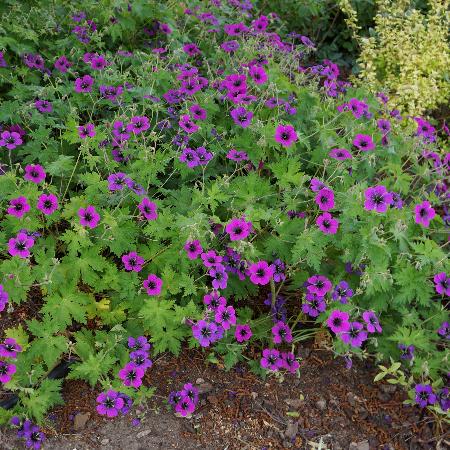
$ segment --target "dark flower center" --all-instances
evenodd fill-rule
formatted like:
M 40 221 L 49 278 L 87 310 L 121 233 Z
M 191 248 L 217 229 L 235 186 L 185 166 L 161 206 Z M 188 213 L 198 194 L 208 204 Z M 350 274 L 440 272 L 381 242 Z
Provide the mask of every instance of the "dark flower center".
M 382 204 L 384 202 L 384 198 L 383 195 L 379 194 L 374 194 L 372 198 L 373 202 L 378 205 Z
M 53 206 L 51 201 L 49 200 L 45 200 L 44 203 L 44 207 L 48 209 L 52 207 Z
M 257 276 L 260 277 L 264 277 L 265 275 L 265 270 L 261 268 L 262 269 L 258 269 L 256 272 Z
M 211 335 L 211 331 L 210 329 L 205 327 L 201 331 L 201 335 L 205 338 L 209 338 Z
M 154 281 L 149 281 L 148 286 L 149 289 L 155 289 L 156 285 Z
M 128 371 L 126 378 L 131 381 L 135 380 L 137 376 L 135 371 L 133 370 L 129 372 Z
M 287 132 L 283 132 L 281 135 L 281 138 L 284 140 L 288 140 L 289 138 L 289 134 Z
M 89 213 L 85 213 L 85 220 L 88 222 L 92 221 L 93 218 L 91 214 Z
M 16 249 L 20 251 L 22 251 L 26 249 L 26 245 L 25 242 L 21 241 L 17 242 L 16 243 Z
M 6 375 L 7 371 L 7 367 L 6 365 L 2 365 L 1 367 L 0 365 L 0 375 Z
M 114 400 L 108 397 L 107 397 L 104 403 L 105 406 L 109 409 L 113 408 L 115 403 Z
M 342 325 L 342 319 L 338 317 L 337 317 L 333 319 L 333 325 L 336 327 L 338 327 Z

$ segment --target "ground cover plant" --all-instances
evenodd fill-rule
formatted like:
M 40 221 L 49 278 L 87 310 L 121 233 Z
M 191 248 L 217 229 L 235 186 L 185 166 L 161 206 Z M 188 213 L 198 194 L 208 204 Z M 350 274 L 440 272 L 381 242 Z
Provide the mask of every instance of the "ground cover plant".
M 227 370 L 243 360 L 260 376 L 301 376 L 296 345 L 320 330 L 332 339 L 334 352 L 350 365 L 353 358 L 366 358 L 371 354 L 384 363 L 378 377 L 409 388 L 411 402 L 445 420 L 448 408 L 448 354 L 449 320 L 446 308 L 450 290 L 448 184 L 450 158 L 443 145 L 445 136 L 422 117 L 404 117 L 387 107 L 384 93 L 374 96 L 339 79 L 339 67 L 328 60 L 311 63 L 313 45 L 305 35 L 278 36 L 275 22 L 247 1 L 190 2 L 184 10 L 178 4 L 142 1 L 68 5 L 64 2 L 7 2 L 2 11 L 0 141 L 1 259 L 0 318 L 10 316 L 25 301 L 41 305 L 36 315 L 5 329 L 0 348 L 0 379 L 4 389 L 19 394 L 14 408 L 0 411 L 1 422 L 12 421 L 29 446 L 39 447 L 44 437 L 37 424 L 44 424 L 48 409 L 61 402 L 61 381 L 45 376 L 63 360 L 72 360 L 68 377 L 101 386 L 104 392 L 97 399 L 97 413 L 113 418 L 152 395 L 152 389 L 142 385 L 143 376 L 152 366 L 151 356 L 168 351 L 178 355 L 185 345 L 204 349 L 205 361 L 222 362 Z M 169 396 L 176 412 L 185 417 L 194 411 L 198 397 L 196 387 L 188 383 Z

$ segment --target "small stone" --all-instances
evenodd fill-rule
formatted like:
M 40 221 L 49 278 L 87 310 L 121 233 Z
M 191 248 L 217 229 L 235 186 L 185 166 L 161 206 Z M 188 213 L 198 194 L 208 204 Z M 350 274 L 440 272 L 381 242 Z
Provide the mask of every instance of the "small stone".
M 383 392 L 387 394 L 393 394 L 397 390 L 397 386 L 392 384 L 383 384 L 381 385 L 380 386 L 380 390 Z
M 349 449 L 350 450 L 370 450 L 369 442 L 368 440 L 364 440 L 357 443 L 353 442 L 350 444 Z
M 88 421 L 91 415 L 91 413 L 87 412 L 89 413 L 78 413 L 74 418 L 74 429 L 75 431 L 79 431 L 85 428 L 86 424 Z
M 254 401 L 258 396 L 258 393 L 254 392 L 251 392 L 251 396 Z
M 195 384 L 199 385 L 200 384 L 204 383 L 206 381 L 202 378 L 197 378 Z
M 203 383 L 198 383 L 198 386 L 197 386 L 199 394 L 205 394 L 210 392 L 213 390 L 213 386 L 211 383 L 207 382 L 201 382 Z
M 109 439 L 105 439 L 107 438 L 103 439 L 102 438 L 101 445 L 107 445 L 109 443 Z
M 316 407 L 321 411 L 325 411 L 327 407 L 327 403 L 325 399 L 322 398 L 316 402 Z
M 136 438 L 138 438 L 138 439 L 146 436 L 150 434 L 152 430 L 150 429 L 146 429 L 148 430 L 144 430 L 136 434 Z
M 298 432 L 298 428 L 299 426 L 298 422 L 288 422 L 284 435 L 285 438 L 290 440 L 294 440 Z

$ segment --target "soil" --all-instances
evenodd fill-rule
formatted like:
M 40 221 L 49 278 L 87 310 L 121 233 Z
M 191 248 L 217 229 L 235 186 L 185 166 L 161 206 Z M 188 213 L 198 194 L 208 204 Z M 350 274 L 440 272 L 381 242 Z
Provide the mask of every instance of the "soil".
M 392 385 L 371 383 L 377 371 L 370 361 L 354 361 L 352 369 L 347 369 L 343 358 L 335 359 L 328 350 L 311 345 L 301 348 L 302 361 L 300 378 L 287 375 L 283 377 L 269 376 L 266 380 L 256 377 L 244 365 L 227 372 L 220 365 L 206 364 L 204 352 L 187 349 L 178 359 L 168 354 L 158 357 L 146 376 L 146 384 L 156 387 L 155 395 L 144 406 L 136 407 L 124 418 L 108 420 L 98 415 L 95 410 L 97 390 L 80 381 L 65 381 L 63 392 L 65 404 L 54 409 L 48 416 L 50 426 L 45 429 L 48 439 L 44 448 L 51 450 L 89 450 L 100 449 L 123 450 L 182 449 L 235 450 L 290 449 L 355 450 L 429 449 L 444 448 L 445 442 L 434 422 L 417 407 L 403 405 L 406 394 Z M 176 417 L 166 400 L 170 391 L 181 389 L 185 382 L 194 382 L 201 390 L 200 402 L 191 418 Z M 0 432 L 1 450 L 23 448 L 23 442 L 16 438 L 14 431 Z M 74 428 L 74 416 L 81 414 L 76 421 L 88 419 L 77 432 Z M 132 422 L 139 414 L 140 424 L 134 427 Z

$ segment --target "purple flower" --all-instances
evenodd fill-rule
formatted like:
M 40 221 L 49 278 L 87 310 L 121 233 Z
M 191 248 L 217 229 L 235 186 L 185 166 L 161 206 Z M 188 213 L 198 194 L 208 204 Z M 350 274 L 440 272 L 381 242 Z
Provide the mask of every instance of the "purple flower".
M 122 258 L 121 258 L 125 268 L 125 270 L 130 271 L 140 272 L 145 261 L 143 257 L 139 256 L 136 252 L 130 252 L 130 253 L 123 255 Z
M 450 279 L 445 272 L 440 272 L 434 276 L 433 280 L 435 284 L 435 289 L 437 293 L 443 295 L 450 296 Z
M 42 113 L 49 113 L 53 111 L 53 109 L 52 105 L 49 101 L 43 100 L 36 100 L 35 103 L 34 103 L 37 110 Z
M 378 119 L 377 122 L 377 126 L 380 130 L 385 136 L 391 129 L 391 124 L 389 120 L 387 119 Z
M 251 123 L 251 121 L 253 117 L 253 112 L 247 110 L 243 107 L 238 107 L 231 110 L 230 114 L 235 124 L 239 125 L 243 128 L 247 128 Z
M 349 314 L 345 312 L 338 310 L 333 310 L 326 322 L 328 327 L 336 334 L 348 331 L 350 328 L 349 318 Z
M 250 76 L 257 85 L 264 84 L 268 79 L 267 73 L 265 71 L 263 67 L 254 65 L 250 67 L 249 74 Z
M 232 41 L 227 41 L 223 42 L 220 46 L 225 52 L 229 53 L 234 52 L 240 48 L 240 47 L 239 43 L 235 40 L 230 40 Z
M 158 277 L 154 274 L 149 274 L 146 280 L 144 280 L 143 285 L 143 286 L 146 290 L 148 295 L 151 296 L 156 296 L 160 294 L 162 289 L 163 281 Z
M 5 147 L 9 150 L 13 150 L 14 149 L 23 143 L 22 139 L 20 134 L 16 132 L 4 131 L 0 134 L 1 139 L 0 140 L 0 147 Z
M 316 223 L 321 231 L 325 234 L 336 234 L 337 230 L 338 230 L 339 222 L 338 220 L 333 218 L 330 213 L 326 212 L 325 213 L 317 217 L 316 222 Z
M 131 118 L 131 122 L 127 125 L 127 130 L 134 133 L 136 135 L 137 135 L 145 131 L 150 128 L 150 123 L 149 119 L 145 116 L 135 116 Z
M 231 241 L 235 241 L 245 239 L 249 235 L 252 230 L 252 223 L 246 221 L 242 218 L 240 219 L 236 218 L 233 219 L 226 225 L 225 230 L 229 235 Z
M 87 93 L 92 92 L 92 88 L 94 81 L 94 79 L 89 75 L 84 75 L 84 76 L 75 80 L 75 92 L 80 93 Z
M 252 283 L 258 285 L 265 285 L 269 283 L 273 275 L 274 271 L 274 267 L 269 265 L 266 261 L 262 260 L 257 262 L 250 265 L 247 271 L 249 276 Z
M 320 313 L 326 311 L 326 303 L 324 297 L 319 296 L 313 293 L 308 292 L 305 297 L 306 302 L 302 306 L 302 311 L 306 314 L 313 318 L 318 317 Z
M 4 289 L 4 288 L 2 284 L 0 284 L 0 312 L 2 312 L 5 308 L 7 304 L 8 303 L 9 295 Z
M 19 232 L 15 238 L 11 238 L 8 243 L 8 251 L 11 256 L 18 256 L 21 258 L 26 258 L 30 256 L 30 252 L 29 249 L 33 247 L 34 243 L 34 239 L 33 239 L 23 232 Z
M 284 342 L 288 343 L 292 342 L 292 336 L 291 331 L 288 325 L 281 321 L 279 321 L 271 329 L 273 337 L 273 342 L 276 344 L 281 344 L 284 340 Z
M 194 56 L 200 54 L 201 52 L 197 45 L 193 43 L 188 43 L 183 46 L 183 51 L 190 56 Z
M 273 274 L 273 278 L 275 282 L 280 282 L 286 279 L 286 276 L 284 272 L 285 270 L 285 266 L 284 262 L 279 259 L 277 259 L 273 262 L 272 266 L 274 271 Z
M 434 209 L 428 201 L 424 201 L 420 204 L 416 204 L 414 209 L 415 215 L 415 223 L 420 224 L 426 228 L 429 226 L 430 222 L 435 216 L 436 214 Z
M 119 172 L 109 175 L 107 180 L 108 182 L 108 188 L 110 191 L 114 191 L 123 190 L 124 187 L 128 185 L 128 184 L 131 180 L 130 179 L 125 173 Z
M 240 325 L 240 324 L 236 326 L 235 331 L 235 336 L 236 340 L 240 343 L 250 340 L 252 336 L 252 331 L 249 325 L 248 324 Z
M 105 415 L 110 418 L 117 416 L 119 411 L 124 405 L 124 400 L 120 397 L 118 392 L 109 389 L 106 393 L 104 392 L 99 395 L 96 399 L 98 404 L 96 408 L 97 412 L 101 415 Z
M 194 123 L 189 115 L 182 115 L 179 121 L 179 126 L 186 132 L 190 134 L 196 132 L 199 128 L 199 126 Z
M 134 365 L 133 363 L 127 363 L 125 367 L 120 370 L 118 374 L 119 378 L 123 381 L 124 386 L 131 386 L 137 389 L 142 383 L 142 379 L 145 373 L 143 369 Z
M 384 185 L 379 185 L 367 188 L 364 194 L 365 198 L 364 207 L 367 212 L 373 210 L 379 213 L 383 213 L 387 211 L 387 206 L 393 203 L 393 197 L 392 193 L 388 192 Z
M 142 350 L 138 350 L 130 353 L 130 360 L 132 364 L 136 367 L 138 367 L 145 371 L 147 368 L 151 368 L 153 363 L 152 362 L 148 357 L 148 353 L 146 351 Z
M 91 68 L 95 70 L 103 70 L 107 65 L 108 64 L 105 58 L 101 55 L 97 55 L 93 57 L 90 62 L 91 64 Z
M 401 353 L 400 354 L 400 358 L 406 360 L 412 360 L 414 356 L 414 352 L 415 348 L 413 345 L 406 346 L 408 345 L 402 344 L 398 344 L 398 347 Z
M 292 352 L 282 352 L 281 354 L 281 358 L 282 362 L 281 367 L 287 370 L 291 373 L 296 373 L 297 369 L 301 366 L 300 365 L 295 356 Z
M 204 120 L 207 118 L 207 114 L 206 110 L 200 107 L 201 106 L 197 104 L 193 104 L 189 109 L 190 113 L 191 113 L 194 120 Z
M 231 306 L 227 306 L 221 305 L 216 309 L 215 314 L 215 321 L 221 325 L 224 330 L 227 330 L 231 328 L 231 326 L 236 324 L 236 317 L 234 308 Z
M 95 228 L 100 220 L 100 216 L 97 212 L 94 206 L 90 205 L 89 205 L 85 208 L 81 208 L 78 210 L 78 214 L 80 221 L 80 225 L 85 226 L 86 226 L 92 229 Z
M 94 126 L 94 124 L 90 123 L 87 124 L 82 126 L 79 126 L 78 129 L 78 134 L 81 139 L 85 139 L 88 137 L 94 137 L 96 134 Z
M 28 204 L 27 200 L 24 196 L 20 196 L 11 200 L 10 199 L 8 210 L 7 208 L 7 213 L 18 218 L 20 218 L 24 216 L 30 209 L 30 205 Z
M 22 347 L 18 344 L 14 338 L 5 338 L 3 342 L 3 343 L 0 344 L 0 357 L 9 358 L 16 358 L 18 353 L 22 352 Z M 3 288 L 0 284 L 0 292 L 1 294 Z
M 45 171 L 41 165 L 35 164 L 37 165 L 27 165 L 25 168 L 25 172 L 24 179 L 28 181 L 38 184 L 45 179 L 46 175 Z
M 130 132 L 128 129 L 127 125 L 122 121 L 115 121 L 113 124 L 113 128 L 112 133 L 119 142 L 128 140 L 130 137 Z
M 316 203 L 321 211 L 328 211 L 335 207 L 334 198 L 334 193 L 331 189 L 325 188 L 321 188 L 316 195 L 315 200 Z
M 235 149 L 231 149 L 226 156 L 227 158 L 237 162 L 246 161 L 248 160 L 248 155 L 243 151 L 239 151 Z
M 364 328 L 362 324 L 358 322 L 351 322 L 348 330 L 341 333 L 340 337 L 343 342 L 351 345 L 354 347 L 361 347 L 362 343 L 367 339 L 367 334 L 364 330 Z
M 310 187 L 313 192 L 318 192 L 323 189 L 328 189 L 324 183 L 318 179 L 316 178 L 312 178 L 310 182 Z
M 199 344 L 203 347 L 208 347 L 215 339 L 215 334 L 217 331 L 217 325 L 212 322 L 207 322 L 203 320 L 199 320 L 196 324 L 192 326 L 193 337 L 198 340 Z
M 4 361 L 0 360 L 0 382 L 4 384 L 8 383 L 12 378 L 12 377 L 16 371 L 16 366 L 13 364 L 6 361 Z
M 176 405 L 174 410 L 182 416 L 185 417 L 193 413 L 195 409 L 195 405 L 193 401 L 187 396 L 183 396 Z
M 213 278 L 212 285 L 214 289 L 226 289 L 227 285 L 228 275 L 226 271 L 224 266 L 221 264 L 217 264 L 217 265 L 209 270 L 209 275 Z
M 349 288 L 348 282 L 344 281 L 340 281 L 335 287 L 332 293 L 332 299 L 336 301 L 338 300 L 343 304 L 344 304 L 348 303 L 348 299 L 353 296 L 353 290 Z
M 201 258 L 203 262 L 204 266 L 208 268 L 213 267 L 220 265 L 221 265 L 223 259 L 222 256 L 215 254 L 217 253 L 213 250 L 209 250 L 209 251 L 205 253 L 205 252 L 201 254 Z
M 73 64 L 68 60 L 66 56 L 62 55 L 64 56 L 61 56 L 55 61 L 54 66 L 57 70 L 63 73 L 66 73 L 68 70 Z
M 372 150 L 375 148 L 375 144 L 373 141 L 372 137 L 369 135 L 362 134 L 358 134 L 353 140 L 352 142 L 354 146 L 358 148 L 359 150 L 364 152 Z
M 435 404 L 437 399 L 435 394 L 433 392 L 432 386 L 428 384 L 417 384 L 415 387 L 415 394 L 416 392 L 415 400 L 418 405 L 423 408 L 427 406 L 427 405 L 431 405 Z
M 450 326 L 449 322 L 443 322 L 440 327 L 437 331 L 438 334 L 447 340 L 450 340 Z
M 37 209 L 39 210 L 46 215 L 50 215 L 54 213 L 58 208 L 58 199 L 56 195 L 52 194 L 43 194 L 39 196 L 37 204 Z
M 35 450 L 39 450 L 42 446 L 43 441 L 45 440 L 45 436 L 38 426 L 34 425 L 30 423 L 30 427 L 24 431 L 25 444 L 27 448 L 31 448 Z
M 446 386 L 439 391 L 438 392 L 436 396 L 442 410 L 445 412 L 449 409 L 450 409 L 450 401 L 449 390 Z
M 188 397 L 194 404 L 194 405 L 198 403 L 199 397 L 199 392 L 197 388 L 191 383 L 188 383 L 184 384 L 183 388 L 180 392 L 181 396 L 184 397 Z
M 209 294 L 204 295 L 203 300 L 204 304 L 206 305 L 208 309 L 213 311 L 217 311 L 218 308 L 222 306 L 226 306 L 227 301 L 226 301 L 225 297 L 219 295 L 218 291 L 213 291 Z
M 260 362 L 261 366 L 262 367 L 269 370 L 276 371 L 282 367 L 283 362 L 280 355 L 279 351 L 275 349 L 264 349 L 262 353 L 262 358 Z
M 342 161 L 347 159 L 351 159 L 352 155 L 349 151 L 344 148 L 334 148 L 329 152 L 329 156 L 334 159 Z
M 196 154 L 200 165 L 205 165 L 213 158 L 213 154 L 212 153 L 207 151 L 205 147 L 198 147 L 196 150 Z
M 320 297 L 324 297 L 332 288 L 332 284 L 328 278 L 324 276 L 320 275 L 315 275 L 307 279 L 307 288 L 308 292 L 315 294 Z
M 380 333 L 382 332 L 382 328 L 379 323 L 379 319 L 373 311 L 365 311 L 362 315 L 363 318 L 366 323 L 367 330 L 369 333 L 373 333 L 377 332 Z
M 144 336 L 140 336 L 136 338 L 134 338 L 130 336 L 127 342 L 128 348 L 132 349 L 133 351 L 137 351 L 141 350 L 146 351 L 146 352 L 150 350 L 150 345 L 147 340 L 148 339 Z
M 187 147 L 183 149 L 182 153 L 179 157 L 179 161 L 182 162 L 186 163 L 187 167 L 192 168 L 196 167 L 196 166 L 200 165 L 200 161 L 196 151 L 195 150 L 188 147 Z
M 224 27 L 224 31 L 227 35 L 234 36 L 238 36 L 248 31 L 248 28 L 244 23 L 240 22 L 241 23 L 233 24 L 225 24 Z
M 197 259 L 200 254 L 202 254 L 203 250 L 199 240 L 195 240 L 193 241 L 187 241 L 184 246 L 185 251 L 186 250 L 188 258 L 192 260 L 193 260 Z
M 157 209 L 157 205 L 146 197 L 144 197 L 138 206 L 138 208 L 141 213 L 147 220 L 152 221 L 157 219 L 158 217 Z
M 293 143 L 297 141 L 298 137 L 296 131 L 292 125 L 283 125 L 279 124 L 275 131 L 275 141 L 285 147 L 290 147 Z

